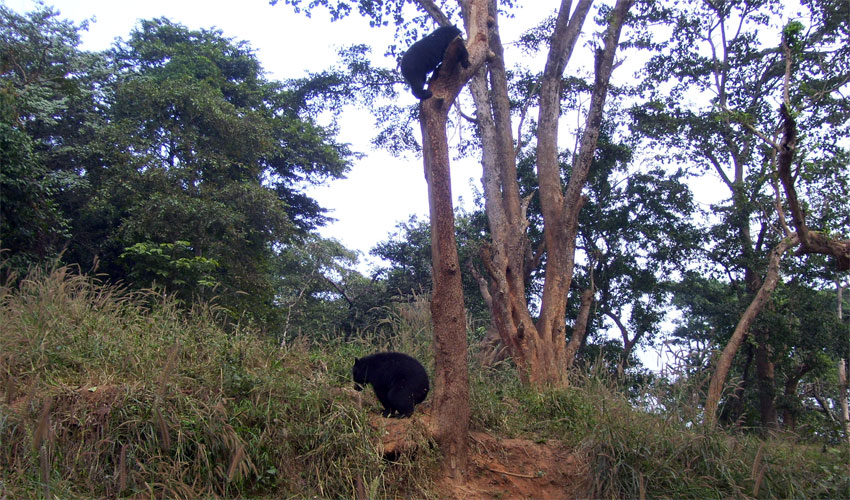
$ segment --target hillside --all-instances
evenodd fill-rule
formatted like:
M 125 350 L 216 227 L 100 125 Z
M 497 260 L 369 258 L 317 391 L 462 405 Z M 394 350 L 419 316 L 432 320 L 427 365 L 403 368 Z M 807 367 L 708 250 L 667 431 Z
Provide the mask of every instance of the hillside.
M 427 338 L 410 324 L 415 312 L 407 315 L 392 339 L 306 339 L 280 346 L 263 340 L 252 325 L 235 324 L 221 308 L 207 304 L 186 310 L 172 299 L 152 293 L 131 293 L 60 268 L 0 289 L 0 498 L 397 498 L 742 497 L 769 498 L 850 496 L 848 449 L 802 442 L 790 435 L 766 439 L 720 431 L 706 434 L 684 419 L 687 407 L 649 412 L 636 408 L 613 384 L 600 377 L 581 379 L 570 389 L 532 395 L 517 382 L 509 365 L 484 368 L 473 362 L 472 466 L 469 480 L 459 484 L 441 478 L 429 427 L 429 399 L 410 420 L 383 419 L 373 394 L 351 390 L 350 369 L 353 358 L 387 347 L 410 351 L 429 364 Z

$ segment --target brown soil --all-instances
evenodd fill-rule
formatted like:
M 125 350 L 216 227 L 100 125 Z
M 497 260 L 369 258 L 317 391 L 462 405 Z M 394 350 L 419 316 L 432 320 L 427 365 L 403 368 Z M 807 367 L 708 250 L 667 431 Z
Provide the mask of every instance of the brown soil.
M 439 498 L 455 500 L 521 499 L 560 500 L 587 497 L 590 487 L 590 473 L 586 457 L 568 449 L 561 443 L 550 441 L 540 443 L 525 439 L 505 439 L 496 437 L 485 432 L 473 431 L 469 439 L 470 464 L 466 477 L 458 481 L 439 473 L 433 480 L 438 489 Z M 385 457 L 392 458 L 400 453 L 415 452 L 415 448 L 426 441 L 423 435 L 432 434 L 430 415 L 418 412 L 410 419 L 388 419 L 375 415 L 370 425 L 382 431 L 381 445 Z

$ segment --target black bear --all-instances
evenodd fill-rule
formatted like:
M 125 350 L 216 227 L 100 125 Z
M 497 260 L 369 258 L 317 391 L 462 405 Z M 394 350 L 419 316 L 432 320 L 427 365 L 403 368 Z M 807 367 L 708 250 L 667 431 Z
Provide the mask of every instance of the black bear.
M 427 374 L 423 366 L 414 358 L 406 354 L 395 352 L 381 352 L 361 358 L 356 359 L 352 371 L 355 389 L 362 390 L 364 384 L 371 384 L 377 397 L 384 407 L 383 416 L 390 417 L 397 413 L 399 417 L 408 417 L 413 413 L 414 405 L 423 402 L 429 390 L 429 383 Z
M 442 26 L 412 45 L 403 56 L 400 64 L 402 75 L 408 83 L 414 96 L 422 100 L 432 97 L 432 92 L 424 88 L 427 75 L 436 69 L 443 60 L 446 50 L 454 39 L 462 33 L 456 26 Z M 462 43 L 462 52 L 459 59 L 463 67 L 469 67 L 468 53 Z

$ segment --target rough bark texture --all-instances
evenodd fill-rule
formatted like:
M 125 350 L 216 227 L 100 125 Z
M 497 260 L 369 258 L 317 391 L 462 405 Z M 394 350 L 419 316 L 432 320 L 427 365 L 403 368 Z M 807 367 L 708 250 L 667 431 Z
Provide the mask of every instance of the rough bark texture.
M 524 367 L 527 363 L 521 345 L 521 339 L 534 327 L 525 299 L 525 256 L 527 249 L 525 234 L 526 225 L 517 180 L 516 163 L 511 127 L 504 54 L 499 35 L 498 16 L 495 2 L 489 1 L 489 14 L 492 20 L 489 39 L 490 56 L 486 65 L 475 76 L 470 87 L 477 110 L 478 126 L 482 141 L 483 186 L 485 195 L 485 205 L 494 244 L 482 249 L 482 255 L 490 280 L 492 323 L 517 364 Z M 520 376 L 527 381 L 526 372 L 520 369 Z
M 449 110 L 463 86 L 483 62 L 487 51 L 487 8 L 485 0 L 473 0 L 462 4 L 465 16 L 467 31 L 470 35 L 467 47 L 471 67 L 465 68 L 458 64 L 458 44 L 463 42 L 457 39 L 447 50 L 438 78 L 431 81 L 429 87 L 434 96 L 420 103 L 420 123 L 423 141 L 423 159 L 428 189 L 432 235 L 432 267 L 433 290 L 431 307 L 434 335 L 435 363 L 433 405 L 436 422 L 435 438 L 445 457 L 444 468 L 451 477 L 459 478 L 463 476 L 467 463 L 467 447 L 470 410 L 467 359 L 466 323 L 460 269 L 456 245 L 446 124 Z
M 477 111 L 478 125 L 483 144 L 483 179 L 485 202 L 493 243 L 482 251 L 482 256 L 489 275 L 495 326 L 517 365 L 522 381 L 536 387 L 566 384 L 567 355 L 565 314 L 567 297 L 573 273 L 578 214 L 584 201 L 581 194 L 596 147 L 609 80 L 614 66 L 614 56 L 625 16 L 632 0 L 619 0 L 611 14 L 602 49 L 597 54 L 595 83 L 580 150 L 566 193 L 562 190 L 557 138 L 558 123 L 561 112 L 561 79 L 593 0 L 580 0 L 571 15 L 571 1 L 563 0 L 560 5 L 546 66 L 540 85 L 540 111 L 538 127 L 537 156 L 540 200 L 543 213 L 546 256 L 545 280 L 539 319 L 535 322 L 530 314 L 525 294 L 526 282 L 530 267 L 535 260 L 525 235 L 528 222 L 525 215 L 527 200 L 520 199 L 517 181 L 515 151 L 510 119 L 506 76 L 495 2 L 490 2 L 491 29 L 490 46 L 493 55 L 488 59 L 487 66 L 475 76 L 471 88 Z
M 715 365 L 715 369 L 710 381 L 705 407 L 705 424 L 710 428 L 716 424 L 717 418 L 717 410 L 724 386 L 733 360 L 752 323 L 764 307 L 774 290 L 779 280 L 779 268 L 782 255 L 791 247 L 799 242 L 798 235 L 794 234 L 785 238 L 771 251 L 766 275 L 759 290 L 738 322 L 732 336 L 720 355 Z

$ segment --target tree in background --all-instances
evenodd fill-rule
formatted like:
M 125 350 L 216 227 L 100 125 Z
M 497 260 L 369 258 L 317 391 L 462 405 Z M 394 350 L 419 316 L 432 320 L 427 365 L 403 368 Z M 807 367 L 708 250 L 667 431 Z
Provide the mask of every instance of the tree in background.
M 97 70 L 103 66 L 102 56 L 79 50 L 79 31 L 87 28 L 57 18 L 54 12 L 46 8 L 27 15 L 19 15 L 4 5 L 0 9 L 0 166 L 0 247 L 7 262 L 6 270 L 23 274 L 29 266 L 56 257 L 70 238 L 70 216 L 62 202 L 64 194 L 80 188 L 79 178 L 74 173 L 73 163 L 63 169 L 57 168 L 54 158 L 60 157 L 70 160 L 90 136 L 97 120 L 94 84 L 101 76 Z
M 807 131 L 805 147 L 807 161 L 796 158 L 797 180 L 805 183 L 844 178 L 844 174 L 825 158 L 846 156 L 837 138 L 845 135 L 847 110 L 834 99 L 846 82 L 846 46 L 834 50 L 834 44 L 846 30 L 846 7 L 817 1 L 804 3 L 811 14 L 812 30 L 800 39 L 793 72 L 786 71 L 787 56 L 781 45 L 762 44 L 758 34 L 770 30 L 778 34 L 783 31 L 770 20 L 780 18 L 781 4 L 774 2 L 728 2 L 722 5 L 709 2 L 697 1 L 669 6 L 669 40 L 654 48 L 664 50 L 652 57 L 645 71 L 648 102 L 633 109 L 639 130 L 667 150 L 666 158 L 715 173 L 729 192 L 728 202 L 714 208 L 720 220 L 712 229 L 709 255 L 715 264 L 716 276 L 728 276 L 741 304 L 746 304 L 718 363 L 706 403 L 706 422 L 712 424 L 731 361 L 745 337 L 752 338 L 762 425 L 769 428 L 777 426 L 774 386 L 776 360 L 771 349 L 773 332 L 755 320 L 780 282 L 780 264 L 784 254 L 799 243 L 797 235 L 784 230 L 783 195 L 777 176 L 781 152 L 795 149 L 793 141 L 778 147 L 764 147 L 769 141 L 779 145 L 784 120 L 773 108 L 775 102 L 786 102 L 800 112 L 801 128 Z M 836 205 L 827 204 L 818 219 L 829 213 L 835 214 Z M 788 81 L 793 77 L 789 94 Z
M 584 341 L 587 320 L 598 315 L 597 323 L 611 323 L 622 340 L 622 348 L 616 366 L 617 377 L 622 378 L 637 346 L 652 344 L 658 336 L 668 312 L 669 300 L 674 284 L 693 262 L 698 251 L 698 232 L 694 221 L 697 211 L 682 170 L 668 174 L 658 166 L 635 170 L 631 148 L 624 144 L 613 144 L 603 131 L 588 182 L 587 200 L 579 218 L 578 246 L 588 261 L 578 266 L 580 289 L 576 319 L 568 347 L 567 364 L 571 367 Z M 589 312 L 592 302 L 596 313 Z
M 10 148 L 3 150 L 16 170 L 3 168 L 4 209 L 3 228 L 3 243 L 22 264 L 57 255 L 66 246 L 62 261 L 100 270 L 115 280 L 125 279 L 140 287 L 161 286 L 187 300 L 216 297 L 235 317 L 273 318 L 280 314 L 276 259 L 281 250 L 328 220 L 324 210 L 303 191 L 307 185 L 341 177 L 349 167 L 350 151 L 302 110 L 300 96 L 263 77 L 261 66 L 247 43 L 231 41 L 216 30 L 192 30 L 164 19 L 142 21 L 126 40 L 100 55 L 78 51 L 80 27 L 58 19 L 56 12 L 46 7 L 21 17 L 3 6 L 3 126 L 12 128 Z

